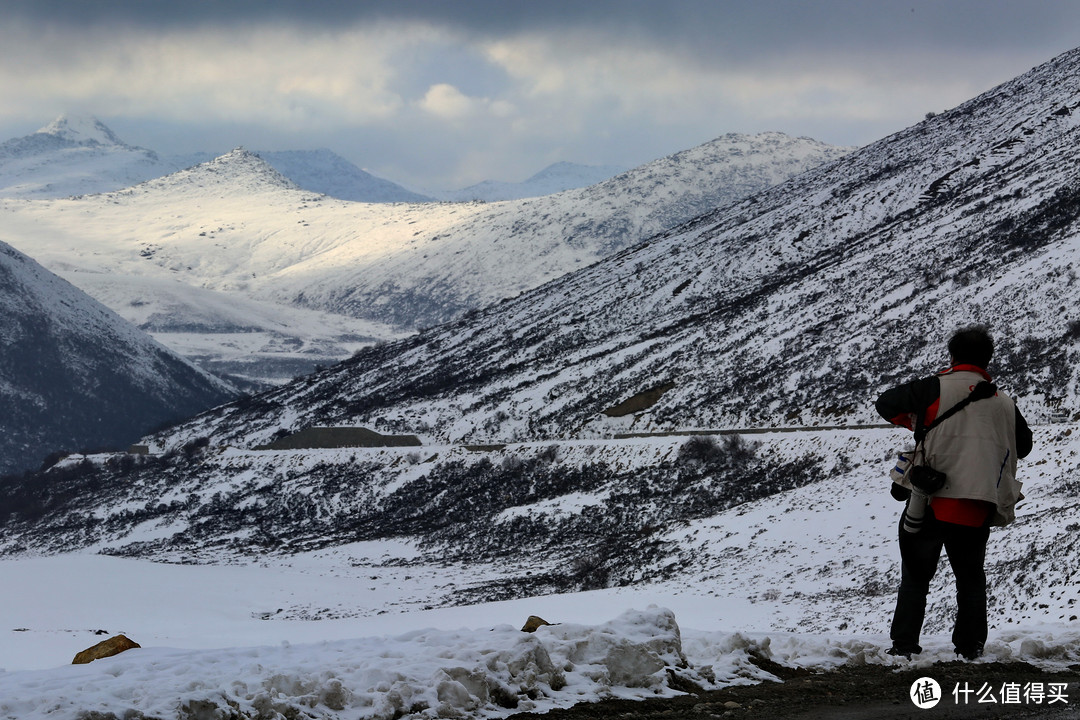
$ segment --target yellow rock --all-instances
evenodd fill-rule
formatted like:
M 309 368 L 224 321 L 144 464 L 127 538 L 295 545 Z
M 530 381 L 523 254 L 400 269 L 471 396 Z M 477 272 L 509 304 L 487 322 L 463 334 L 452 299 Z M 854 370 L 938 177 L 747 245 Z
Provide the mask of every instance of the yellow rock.
M 552 624 L 537 616 L 529 616 L 525 624 L 522 629 L 523 632 L 533 632 L 541 626 L 550 625 Z
M 90 648 L 78 653 L 71 664 L 84 664 L 89 663 L 95 660 L 116 655 L 127 650 L 142 647 L 122 634 L 101 642 Z

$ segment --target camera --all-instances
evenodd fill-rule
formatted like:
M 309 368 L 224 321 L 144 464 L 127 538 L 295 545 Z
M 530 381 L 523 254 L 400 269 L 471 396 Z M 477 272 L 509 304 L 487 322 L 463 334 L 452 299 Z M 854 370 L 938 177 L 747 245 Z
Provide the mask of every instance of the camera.
M 911 485 L 925 493 L 931 495 L 941 489 L 944 485 L 946 481 L 946 474 L 936 470 L 929 466 L 925 465 L 918 465 L 911 468 L 909 479 Z

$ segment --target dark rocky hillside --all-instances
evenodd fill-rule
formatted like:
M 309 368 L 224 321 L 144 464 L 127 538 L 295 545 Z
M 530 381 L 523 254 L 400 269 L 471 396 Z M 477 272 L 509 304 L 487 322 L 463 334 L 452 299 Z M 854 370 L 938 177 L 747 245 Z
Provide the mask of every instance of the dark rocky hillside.
M 6 244 L 0 243 L 0 405 L 0 474 L 36 468 L 49 453 L 93 448 L 124 447 L 165 423 L 175 422 L 233 397 L 231 389 L 208 376 L 159 345 L 89 297 Z
M 111 554 L 205 561 L 265 553 L 290 554 L 362 541 L 414 536 L 432 556 L 451 563 L 499 563 L 537 553 L 562 569 L 517 578 L 505 589 L 499 581 L 472 590 L 475 599 L 587 589 L 625 583 L 644 572 L 653 580 L 672 574 L 680 565 L 669 560 L 678 550 L 654 537 L 660 530 L 821 479 L 821 458 L 760 458 L 753 444 L 733 435 L 720 442 L 708 437 L 676 441 L 678 450 L 659 462 L 626 466 L 608 451 L 566 458 L 557 445 L 427 459 L 430 449 L 416 449 L 406 473 L 400 465 L 404 450 L 376 453 L 343 450 L 318 457 L 300 467 L 288 466 L 297 454 L 259 453 L 239 459 L 199 441 L 160 456 L 114 455 L 104 460 L 68 459 L 34 482 L 0 485 L 0 514 L 5 515 L 7 539 L 23 534 L 26 539 L 2 548 L 7 552 L 26 550 L 57 552 L 105 541 Z M 541 506 L 571 494 L 600 497 L 600 501 L 578 514 L 515 514 L 514 508 Z M 147 526 L 175 528 L 150 540 L 142 540 L 132 529 Z M 127 508 L 104 516 L 84 513 L 85 504 Z

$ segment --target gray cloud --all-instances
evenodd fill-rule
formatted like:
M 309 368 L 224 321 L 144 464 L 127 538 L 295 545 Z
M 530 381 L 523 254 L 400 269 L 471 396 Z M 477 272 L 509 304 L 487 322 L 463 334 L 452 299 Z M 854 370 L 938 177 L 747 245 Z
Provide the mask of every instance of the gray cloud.
M 6 0 L 4 16 L 44 25 L 80 28 L 95 25 L 128 26 L 163 29 L 209 25 L 245 25 L 271 23 L 323 27 L 390 21 L 423 22 L 494 37 L 512 33 L 587 29 L 685 49 L 704 56 L 739 58 L 831 48 L 856 52 L 894 48 L 974 49 L 1049 46 L 1074 39 L 1080 11 L 1076 3 L 1003 0 L 878 0 L 870 3 L 863 0 L 758 0 L 754 2 L 706 0 L 545 0 L 541 2 L 507 2 L 503 0 L 334 0 L 130 0 Z
M 274 149 L 326 146 L 386 176 L 429 187 L 463 185 L 486 178 L 521 179 L 555 160 L 632 165 L 697 144 L 727 132 L 777 130 L 846 145 L 867 143 L 921 119 L 924 112 L 952 106 L 1072 47 L 1080 21 L 1080 4 L 991 0 L 876 2 L 849 0 L 722 2 L 714 0 L 618 0 L 321 2 L 317 0 L 192 0 L 182 3 L 147 0 L 7 0 L 0 25 L 0 139 L 26 133 L 65 111 L 92 112 L 116 127 L 128 140 L 163 151 L 224 150 L 236 145 Z

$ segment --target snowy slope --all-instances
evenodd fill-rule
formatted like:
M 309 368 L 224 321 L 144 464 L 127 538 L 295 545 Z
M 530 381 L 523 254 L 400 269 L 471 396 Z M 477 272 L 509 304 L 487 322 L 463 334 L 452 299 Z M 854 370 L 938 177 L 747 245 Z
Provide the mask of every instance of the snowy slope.
M 62 498 L 90 472 L 103 514 L 85 522 L 70 514 L 82 504 L 53 505 L 54 529 L 12 522 L 6 546 L 58 552 L 96 542 L 95 550 L 178 561 L 304 553 L 364 540 L 409 536 L 443 562 L 494 563 L 478 586 L 448 588 L 419 602 L 452 604 L 690 576 L 712 581 L 700 560 L 737 566 L 805 596 L 810 566 L 786 579 L 738 553 L 767 523 L 737 533 L 731 516 L 753 503 L 781 502 L 769 514 L 785 517 L 823 493 L 816 483 L 842 489 L 838 512 L 862 516 L 867 501 L 855 487 L 887 466 L 905 434 L 889 430 L 885 440 L 858 431 L 838 447 L 829 436 L 780 434 L 756 453 L 736 443 L 694 449 L 685 438 L 630 442 L 609 440 L 615 433 L 729 427 L 784 427 L 876 422 L 871 401 L 888 384 L 930 372 L 942 363 L 947 334 L 964 322 L 988 322 L 1000 338 L 994 373 L 1033 423 L 1076 414 L 1079 289 L 1073 270 L 1077 248 L 1072 188 L 1080 185 L 1072 158 L 1077 125 L 1070 108 L 1080 105 L 1067 84 L 1080 56 L 1070 53 L 950 112 L 517 298 L 404 340 L 363 350 L 348 361 L 269 392 L 220 408 L 149 440 L 160 455 L 137 463 L 135 481 L 108 468 L 62 468 L 38 480 Z M 1058 427 L 1040 440 L 1062 444 L 1046 462 L 1048 506 L 1008 531 L 1029 551 L 1020 564 L 998 559 L 1013 583 L 1037 594 L 1055 620 L 1072 609 L 1059 589 L 1075 581 L 1075 547 L 1068 535 L 1074 444 L 1071 428 Z M 370 455 L 358 450 L 277 452 L 258 449 L 277 438 L 310 426 L 364 426 L 386 433 L 418 433 L 428 447 Z M 860 565 L 837 601 L 814 624 L 850 611 L 852 628 L 867 597 L 885 598 L 890 580 L 876 547 L 850 546 L 846 536 L 832 551 Z M 739 536 L 728 556 L 712 553 L 716 529 Z M 7 503 L 35 507 L 35 489 L 12 487 Z M 521 574 L 523 553 L 535 558 L 537 546 L 552 565 Z M 1023 615 L 1033 597 L 1016 597 L 1000 607 Z M 790 542 L 808 532 L 814 515 L 782 536 Z M 1026 586 L 1027 578 L 1055 574 L 1056 584 Z M 777 622 L 796 623 L 809 609 L 789 615 L 780 607 Z M 824 574 L 814 602 L 824 602 L 831 579 Z M 511 443 L 506 453 L 469 447 Z M 185 458 L 205 446 L 195 472 Z M 712 540 L 691 553 L 697 541 L 684 527 Z M 821 525 L 835 534 L 838 517 Z
M 53 198 L 116 190 L 176 171 L 178 167 L 149 150 L 127 145 L 97 119 L 89 116 L 61 115 L 56 120 L 28 136 L 12 139 L 0 144 L 0 197 Z
M 312 383 L 265 396 L 268 411 L 225 410 L 186 429 L 250 448 L 279 430 L 314 424 L 368 425 L 427 434 L 433 441 L 486 442 L 607 435 L 616 429 L 657 430 L 876 422 L 871 400 L 882 387 L 940 368 L 946 361 L 943 342 L 960 325 L 986 322 L 1000 341 L 994 368 L 1034 422 L 1080 411 L 1080 284 L 1077 280 L 1080 171 L 1074 161 L 1080 99 L 1064 79 L 1080 67 L 1080 54 L 1070 53 L 943 114 L 733 205 L 723 208 L 534 291 L 397 344 L 364 351 Z M 666 389 L 654 404 L 614 420 L 602 413 L 653 389 Z
M 391 720 L 409 710 L 421 717 L 498 717 L 614 698 L 671 697 L 675 678 L 707 688 L 727 687 L 777 679 L 761 667 L 763 660 L 818 672 L 847 664 L 877 666 L 882 674 L 909 666 L 883 653 L 883 635 L 833 636 L 721 629 L 730 619 L 717 619 L 714 607 L 676 602 L 677 610 L 640 604 L 636 610 L 621 610 L 663 595 L 612 591 L 381 617 L 377 622 L 331 621 L 304 624 L 262 620 L 253 599 L 287 591 L 280 569 L 167 566 L 84 556 L 0 563 L 0 578 L 24 587 L 79 588 L 75 581 L 107 575 L 129 591 L 107 606 L 79 607 L 75 623 L 123 628 L 144 647 L 83 666 L 61 666 L 71 655 L 101 637 L 69 631 L 41 631 L 43 620 L 71 624 L 72 618 L 18 601 L 0 614 L 0 622 L 35 624 L 11 635 L 30 655 L 0 650 L 0 712 L 19 720 L 72 719 L 89 715 L 168 717 L 222 712 L 234 717 L 291 716 Z M 1063 671 L 1080 654 L 1080 632 L 1045 625 L 993 634 L 986 659 L 1030 663 L 1047 671 Z M 949 672 L 937 663 L 953 659 L 944 638 L 933 637 L 917 667 L 944 682 Z M 302 579 L 291 594 L 318 595 L 347 588 L 327 575 L 316 579 L 285 574 L 288 580 Z M 1044 703 L 1066 711 L 1075 700 L 1075 684 L 1064 688 L 1049 674 Z M 518 630 L 525 616 L 536 612 L 560 622 L 529 634 Z M 187 603 L 165 589 L 179 586 L 190 591 Z M 196 627 L 207 637 L 192 638 Z
M 598 184 L 626 171 L 626 167 L 606 166 L 592 166 L 566 162 L 558 162 L 549 166 L 522 182 L 508 182 L 489 180 L 457 190 L 432 193 L 440 200 L 462 202 L 478 201 L 493 202 L 543 196 Z
M 0 534 L 0 553 L 50 554 L 76 550 L 178 563 L 270 563 L 302 572 L 334 572 L 366 586 L 372 593 L 319 601 L 277 598 L 271 611 L 277 620 L 334 619 L 613 588 L 655 588 L 679 597 L 707 600 L 731 611 L 743 629 L 797 632 L 877 632 L 892 606 L 898 575 L 895 553 L 896 522 L 902 507 L 889 496 L 887 473 L 910 434 L 898 429 L 760 433 L 702 440 L 702 436 L 514 444 L 489 449 L 448 446 L 372 449 L 250 450 L 195 443 L 172 453 L 146 457 L 98 456 L 70 459 L 31 482 L 0 488 L 0 505 L 11 518 Z M 1019 468 L 1027 500 L 1018 507 L 1016 524 L 994 531 L 987 562 L 995 628 L 1033 622 L 1074 623 L 1079 611 L 1073 588 L 1080 577 L 1072 518 L 1080 507 L 1073 475 L 1080 438 L 1065 425 L 1037 426 L 1035 451 Z M 944 580 L 934 585 L 927 632 L 948 630 L 952 592 Z
M 374 176 L 327 149 L 310 151 L 257 151 L 259 156 L 301 188 L 339 199 L 373 203 L 429 202 L 432 198 L 410 191 L 390 181 Z
M 32 251 L 44 264 L 79 284 L 78 272 L 171 277 L 195 286 L 411 328 L 442 321 L 521 292 L 590 263 L 699 212 L 730 201 L 749 186 L 762 187 L 844 152 L 809 140 L 770 135 L 752 138 L 730 137 L 645 166 L 593 187 L 536 199 L 490 204 L 367 204 L 343 202 L 298 190 L 254 154 L 238 150 L 214 161 L 118 193 L 62 201 L 0 202 L 0 213 L 14 243 Z
M 203 373 L 123 321 L 120 317 L 6 244 L 0 242 L 0 408 L 0 475 L 38 466 L 47 454 L 63 450 L 124 446 L 166 422 L 179 420 L 235 396 L 233 389 Z

